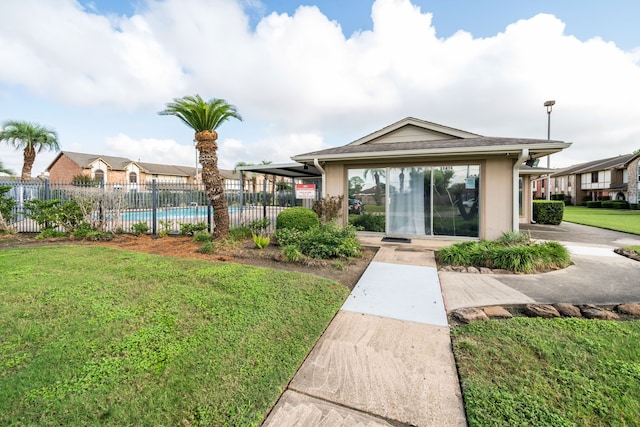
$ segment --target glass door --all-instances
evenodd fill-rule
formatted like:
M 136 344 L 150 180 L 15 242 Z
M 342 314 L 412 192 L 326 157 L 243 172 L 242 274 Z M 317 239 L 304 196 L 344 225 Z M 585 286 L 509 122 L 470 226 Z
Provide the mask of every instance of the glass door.
M 425 184 L 432 171 L 427 167 L 412 166 L 412 167 L 389 168 L 387 175 L 387 234 L 394 235 L 431 235 L 430 187 Z

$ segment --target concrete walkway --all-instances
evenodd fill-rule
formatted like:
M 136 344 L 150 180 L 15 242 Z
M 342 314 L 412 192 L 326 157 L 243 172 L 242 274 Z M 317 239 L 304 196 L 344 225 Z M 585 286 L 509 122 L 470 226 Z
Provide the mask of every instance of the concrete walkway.
M 614 254 L 613 247 L 640 243 L 640 237 L 569 224 L 553 228 L 538 227 L 531 231 L 534 238 L 553 240 L 546 233 L 562 242 L 570 251 L 574 265 L 561 271 L 534 275 L 510 275 L 437 272 L 433 251 L 454 242 L 435 239 L 415 240 L 410 244 L 380 242 L 380 236 L 358 236 L 363 245 L 380 247 L 375 257 L 266 420 L 263 426 L 390 426 L 466 426 L 465 413 L 449 335 L 447 313 L 458 308 L 550 302 L 609 303 L 640 302 L 640 263 Z M 580 236 L 585 241 L 572 242 L 570 236 Z
M 263 425 L 276 426 L 466 426 L 464 408 L 450 340 L 446 312 L 432 250 L 412 244 L 409 248 L 400 246 L 382 246 L 338 313 L 305 361 Z

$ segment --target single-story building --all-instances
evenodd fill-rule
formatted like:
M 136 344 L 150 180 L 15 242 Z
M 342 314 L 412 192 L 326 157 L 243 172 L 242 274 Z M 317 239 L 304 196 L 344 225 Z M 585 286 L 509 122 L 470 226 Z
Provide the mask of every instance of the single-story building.
M 572 144 L 561 141 L 518 138 L 488 137 L 426 121 L 408 117 L 343 146 L 296 155 L 291 158 L 302 165 L 315 167 L 322 176 L 322 197 L 353 195 L 356 188 L 368 188 L 374 185 L 373 206 L 365 207 L 364 211 L 385 216 L 386 236 L 408 237 L 463 236 L 485 239 L 496 239 L 505 232 L 519 229 L 519 223 L 529 223 L 532 217 L 531 177 L 536 177 L 552 171 L 531 167 L 535 160 L 568 148 Z M 348 216 L 348 204 L 344 203 L 341 221 L 346 224 Z

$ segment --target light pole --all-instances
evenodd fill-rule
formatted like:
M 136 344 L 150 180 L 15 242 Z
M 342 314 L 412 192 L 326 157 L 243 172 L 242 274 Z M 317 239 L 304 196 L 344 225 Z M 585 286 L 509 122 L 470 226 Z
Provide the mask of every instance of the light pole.
M 553 106 L 555 105 L 555 100 L 549 100 L 544 103 L 547 112 L 548 118 L 548 125 L 547 140 L 550 141 L 550 118 Z M 550 171 L 547 175 L 546 196 L 546 200 L 550 200 L 551 189 L 550 186 Z M 547 169 L 550 169 L 550 153 L 547 157 Z

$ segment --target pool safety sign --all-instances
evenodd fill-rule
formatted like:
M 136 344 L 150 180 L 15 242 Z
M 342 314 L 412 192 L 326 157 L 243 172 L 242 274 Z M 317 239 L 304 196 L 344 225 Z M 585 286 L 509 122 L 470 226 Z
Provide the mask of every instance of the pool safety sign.
M 315 199 L 316 195 L 316 188 L 315 184 L 296 184 L 295 189 L 296 199 Z

